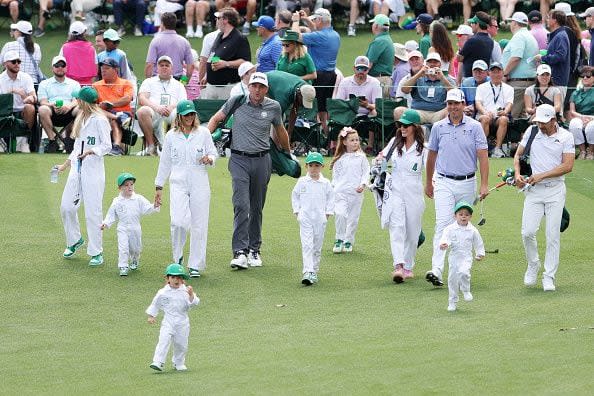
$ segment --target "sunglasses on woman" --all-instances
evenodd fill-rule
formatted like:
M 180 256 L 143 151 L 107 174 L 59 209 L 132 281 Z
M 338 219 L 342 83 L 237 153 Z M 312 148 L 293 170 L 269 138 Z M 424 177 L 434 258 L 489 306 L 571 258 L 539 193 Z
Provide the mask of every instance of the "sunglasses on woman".
M 587 73 L 589 74 L 584 74 L 580 77 L 585 78 L 589 78 L 593 76 L 593 74 Z

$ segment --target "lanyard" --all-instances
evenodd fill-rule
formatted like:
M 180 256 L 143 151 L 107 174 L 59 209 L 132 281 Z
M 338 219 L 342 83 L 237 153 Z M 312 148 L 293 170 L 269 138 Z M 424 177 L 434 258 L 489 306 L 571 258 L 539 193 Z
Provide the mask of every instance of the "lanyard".
M 167 80 L 167 84 L 164 83 L 163 80 L 160 80 L 162 87 L 164 93 L 167 93 L 167 89 L 165 88 L 168 88 L 170 83 L 170 80 Z
M 497 105 L 498 100 L 501 94 L 503 86 L 502 85 L 502 84 L 500 85 L 499 92 L 496 96 L 494 86 L 491 81 L 490 83 L 494 99 L 494 105 Z

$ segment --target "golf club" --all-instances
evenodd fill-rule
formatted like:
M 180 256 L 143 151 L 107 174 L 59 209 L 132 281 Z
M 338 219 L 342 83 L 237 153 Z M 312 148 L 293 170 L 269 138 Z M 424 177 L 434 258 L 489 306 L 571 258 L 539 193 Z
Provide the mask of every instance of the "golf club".
M 482 226 L 486 223 L 486 219 L 484 217 L 484 199 L 480 201 L 480 219 L 478 223 L 478 226 Z
M 78 158 L 78 170 L 77 168 L 78 175 L 78 179 L 77 192 L 74 199 L 73 204 L 77 206 L 80 201 L 81 191 L 81 174 L 82 162 L 82 158 Z M 81 144 L 81 149 L 80 154 L 82 157 L 82 155 L 84 151 L 84 141 L 82 141 Z
M 485 253 L 496 254 L 500 253 L 499 252 L 499 249 L 494 249 L 492 250 L 485 250 Z

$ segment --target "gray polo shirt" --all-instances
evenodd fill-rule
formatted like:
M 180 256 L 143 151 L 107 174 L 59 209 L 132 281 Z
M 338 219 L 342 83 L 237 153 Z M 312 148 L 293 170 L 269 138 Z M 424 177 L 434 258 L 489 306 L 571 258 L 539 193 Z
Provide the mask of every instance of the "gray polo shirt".
M 457 176 L 467 175 L 475 172 L 477 168 L 477 150 L 488 148 L 487 141 L 483 130 L 479 122 L 465 115 L 462 121 L 459 125 L 455 126 L 450 122 L 449 116 L 439 121 L 433 125 L 429 139 L 428 146 L 429 150 L 437 152 L 436 172 L 442 174 Z
M 231 149 L 251 153 L 256 153 L 270 149 L 269 141 L 271 129 L 271 125 L 277 126 L 282 123 L 280 104 L 275 100 L 265 97 L 263 102 L 257 106 L 251 103 L 248 97 L 246 102 L 237 108 L 233 115 L 233 120 Z M 228 114 L 236 97 L 233 97 L 225 103 L 221 109 L 223 113 Z

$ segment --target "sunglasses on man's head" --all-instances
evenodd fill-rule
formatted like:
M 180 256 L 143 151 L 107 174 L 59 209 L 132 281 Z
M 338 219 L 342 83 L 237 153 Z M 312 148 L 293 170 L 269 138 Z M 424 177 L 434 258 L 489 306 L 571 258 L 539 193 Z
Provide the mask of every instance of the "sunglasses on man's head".
M 15 64 L 21 64 L 21 60 L 18 59 L 10 61 L 10 63 Z

